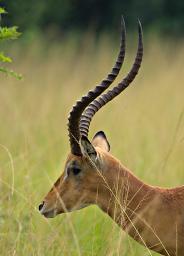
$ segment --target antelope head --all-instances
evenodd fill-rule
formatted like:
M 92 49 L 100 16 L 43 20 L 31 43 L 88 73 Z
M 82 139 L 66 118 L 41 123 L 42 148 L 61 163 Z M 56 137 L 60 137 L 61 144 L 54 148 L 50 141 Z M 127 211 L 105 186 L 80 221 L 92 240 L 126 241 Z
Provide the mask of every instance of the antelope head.
M 116 62 L 112 70 L 104 80 L 92 90 L 91 90 L 74 105 L 69 115 L 68 122 L 69 139 L 71 151 L 68 156 L 66 162 L 63 172 L 39 206 L 40 213 L 46 217 L 54 217 L 59 214 L 62 213 L 80 209 L 92 204 L 96 204 L 103 208 L 105 198 L 109 198 L 109 193 L 106 189 L 106 180 L 110 179 L 113 174 L 108 171 L 118 162 L 109 154 L 110 147 L 109 143 L 104 132 L 101 131 L 96 134 L 91 142 L 88 139 L 88 134 L 90 123 L 93 117 L 98 110 L 122 92 L 134 79 L 140 67 L 143 54 L 142 31 L 140 22 L 138 22 L 138 35 L 139 33 L 137 53 L 132 68 L 125 78 L 116 86 L 112 90 L 108 90 L 106 93 L 102 94 L 116 78 L 120 70 L 124 60 L 125 52 L 125 35 L 126 37 L 125 24 L 122 17 L 122 29 L 120 49 Z M 103 194 L 103 201 L 101 195 Z

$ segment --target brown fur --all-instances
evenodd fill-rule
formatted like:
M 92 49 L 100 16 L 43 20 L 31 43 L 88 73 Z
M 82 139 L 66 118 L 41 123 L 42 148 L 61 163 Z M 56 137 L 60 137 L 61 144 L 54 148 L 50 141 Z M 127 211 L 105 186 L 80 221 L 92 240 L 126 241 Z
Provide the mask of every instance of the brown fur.
M 53 217 L 58 214 L 82 208 L 91 204 L 96 204 L 115 221 L 132 237 L 138 242 L 151 249 L 164 255 L 176 255 L 180 256 L 184 254 L 184 186 L 172 189 L 166 189 L 147 185 L 134 176 L 131 171 L 121 165 L 119 161 L 110 154 L 102 149 L 95 147 L 98 157 L 97 163 L 93 164 L 89 158 L 84 156 L 78 157 L 70 154 L 66 162 L 65 170 L 52 189 L 47 195 L 44 200 L 47 207 L 44 214 L 47 217 Z M 66 178 L 66 170 L 75 160 L 82 169 L 80 176 L 76 177 L 70 173 Z M 51 216 L 47 216 L 47 211 L 52 212 Z

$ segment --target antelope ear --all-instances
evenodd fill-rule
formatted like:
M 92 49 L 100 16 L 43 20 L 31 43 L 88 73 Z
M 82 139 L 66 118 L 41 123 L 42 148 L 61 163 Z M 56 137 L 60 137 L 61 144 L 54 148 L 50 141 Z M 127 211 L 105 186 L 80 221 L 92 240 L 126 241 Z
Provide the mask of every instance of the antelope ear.
M 81 138 L 81 145 L 82 153 L 85 155 L 87 155 L 92 159 L 93 163 L 96 159 L 97 155 L 97 153 L 95 149 L 88 139 L 87 137 L 83 136 Z
M 92 141 L 93 146 L 95 147 L 99 147 L 105 151 L 109 152 L 110 150 L 110 145 L 108 141 L 104 132 L 102 131 L 100 131 L 96 133 Z

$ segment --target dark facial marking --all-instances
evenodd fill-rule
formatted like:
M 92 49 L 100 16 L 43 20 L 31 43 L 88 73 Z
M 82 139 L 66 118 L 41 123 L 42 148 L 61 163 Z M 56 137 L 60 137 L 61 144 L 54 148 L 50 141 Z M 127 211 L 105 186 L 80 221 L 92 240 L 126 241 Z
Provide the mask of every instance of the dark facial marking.
M 76 175 L 80 173 L 81 169 L 77 167 L 73 167 L 73 169 L 72 170 L 74 175 Z
M 67 169 L 67 174 L 70 175 L 71 171 L 74 175 L 78 175 L 81 171 L 81 169 L 77 161 L 73 161 L 72 164 L 71 162 Z

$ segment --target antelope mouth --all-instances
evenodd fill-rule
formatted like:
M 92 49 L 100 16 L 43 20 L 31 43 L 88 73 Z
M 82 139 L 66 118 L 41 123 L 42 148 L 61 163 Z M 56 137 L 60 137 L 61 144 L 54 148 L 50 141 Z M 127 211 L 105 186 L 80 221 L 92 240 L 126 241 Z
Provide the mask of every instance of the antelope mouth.
M 51 211 L 41 212 L 41 213 L 44 217 L 49 218 L 53 218 L 57 215 L 55 210 L 49 210 Z
M 39 205 L 39 211 L 44 217 L 49 218 L 54 218 L 57 214 L 57 210 L 55 209 L 47 209 L 47 207 L 45 203 L 43 201 L 43 203 Z

